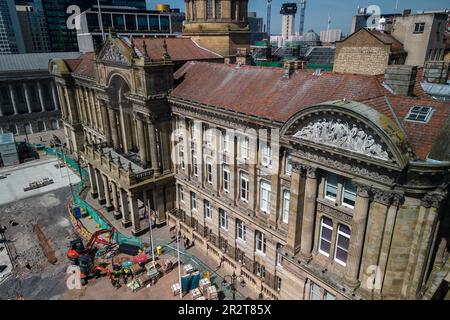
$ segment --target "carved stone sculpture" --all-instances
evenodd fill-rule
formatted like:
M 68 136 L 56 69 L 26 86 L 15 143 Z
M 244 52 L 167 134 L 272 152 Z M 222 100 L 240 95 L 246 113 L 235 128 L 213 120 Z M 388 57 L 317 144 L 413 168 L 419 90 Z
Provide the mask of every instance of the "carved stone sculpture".
M 382 144 L 376 142 L 374 136 L 368 133 L 356 124 L 350 124 L 340 119 L 317 119 L 301 129 L 294 136 L 294 137 L 347 150 L 374 158 L 388 161 L 390 160 L 388 152 L 384 148 Z

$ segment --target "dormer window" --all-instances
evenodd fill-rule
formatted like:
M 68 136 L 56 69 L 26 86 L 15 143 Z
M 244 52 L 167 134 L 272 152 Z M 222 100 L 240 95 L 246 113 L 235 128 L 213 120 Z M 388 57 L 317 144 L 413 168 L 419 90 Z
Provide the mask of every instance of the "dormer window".
M 429 121 L 432 115 L 433 111 L 434 110 L 430 107 L 424 106 L 415 106 L 410 109 L 410 110 L 406 118 L 406 120 L 410 121 L 421 122 L 425 123 Z

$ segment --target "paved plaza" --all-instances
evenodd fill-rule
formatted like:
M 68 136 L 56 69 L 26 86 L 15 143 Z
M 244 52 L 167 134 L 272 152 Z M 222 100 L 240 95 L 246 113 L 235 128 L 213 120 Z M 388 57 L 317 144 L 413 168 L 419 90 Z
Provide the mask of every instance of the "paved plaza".
M 38 160 L 17 166 L 4 168 L 0 171 L 0 175 L 6 176 L 6 178 L 0 180 L 0 205 L 9 203 L 26 198 L 32 197 L 69 186 L 70 183 L 75 184 L 81 181 L 75 173 L 65 168 L 58 169 L 55 165 L 59 162 L 54 158 L 44 160 Z M 30 191 L 24 192 L 24 187 L 26 187 L 33 182 L 44 178 L 53 179 L 54 183 L 44 187 Z

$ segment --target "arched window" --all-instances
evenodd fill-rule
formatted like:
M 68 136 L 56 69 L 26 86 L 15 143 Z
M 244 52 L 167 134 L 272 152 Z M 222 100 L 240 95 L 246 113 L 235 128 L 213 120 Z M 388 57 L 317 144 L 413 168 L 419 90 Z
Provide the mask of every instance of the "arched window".
M 215 17 L 216 19 L 220 19 L 221 17 L 222 9 L 221 4 L 221 0 L 215 0 Z
M 206 0 L 206 18 L 209 19 L 213 19 L 213 0 Z

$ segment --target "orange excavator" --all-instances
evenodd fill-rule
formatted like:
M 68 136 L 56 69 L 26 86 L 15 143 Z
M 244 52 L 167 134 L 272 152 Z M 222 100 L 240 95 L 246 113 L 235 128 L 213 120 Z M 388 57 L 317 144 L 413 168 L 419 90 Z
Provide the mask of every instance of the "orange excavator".
M 98 248 L 93 245 L 98 244 L 103 245 L 108 247 L 113 245 L 112 241 L 115 231 L 114 227 L 111 229 L 105 229 L 97 231 L 92 235 L 86 246 L 84 246 L 82 239 L 78 238 L 70 242 L 70 248 L 67 253 L 67 258 L 71 261 L 76 265 L 78 265 L 78 261 L 81 256 L 88 255 L 94 257 L 98 250 Z M 101 236 L 105 234 L 109 235 L 105 238 L 101 238 Z
M 114 245 L 112 242 L 115 231 L 115 229 L 103 229 L 94 233 L 85 247 L 81 238 L 71 241 L 70 248 L 67 253 L 67 257 L 72 263 L 80 268 L 80 275 L 82 284 L 86 285 L 89 279 L 96 278 L 106 275 L 111 279 L 111 271 L 103 266 L 95 265 L 95 257 L 99 250 L 94 244 L 99 244 L 105 246 L 104 249 Z M 106 234 L 108 237 L 99 237 Z

